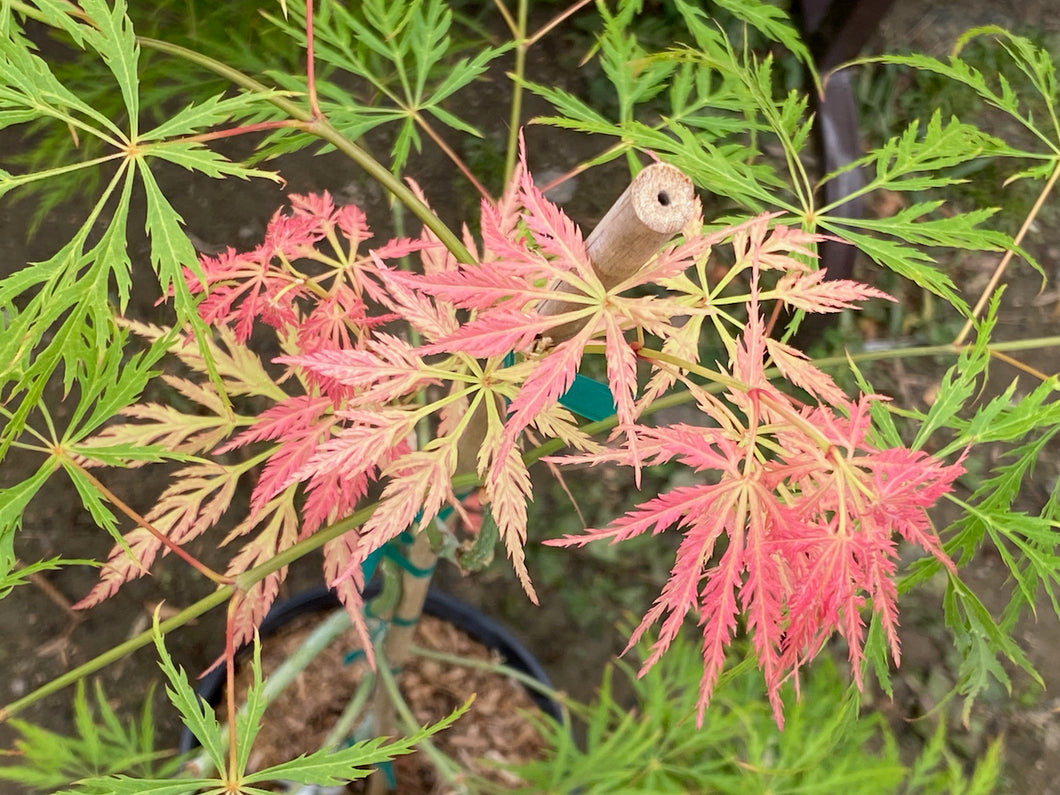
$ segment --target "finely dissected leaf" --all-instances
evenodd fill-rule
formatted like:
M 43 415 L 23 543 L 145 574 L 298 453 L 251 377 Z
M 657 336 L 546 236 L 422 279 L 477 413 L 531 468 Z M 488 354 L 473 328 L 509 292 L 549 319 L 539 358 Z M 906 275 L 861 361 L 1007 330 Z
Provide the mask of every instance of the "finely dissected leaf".
M 1007 691 L 1011 691 L 1011 678 L 997 657 L 999 651 L 1041 685 L 1041 678 L 1022 649 L 1016 644 L 1008 632 L 1002 630 L 979 599 L 958 580 L 951 578 L 944 601 L 946 622 L 955 635 L 955 642 L 961 656 L 959 692 L 966 697 L 963 716 L 966 721 L 974 699 L 995 682 L 1000 683 Z
M 159 656 L 159 664 L 168 682 L 167 693 L 171 702 L 180 712 L 182 720 L 208 755 L 216 770 L 226 770 L 226 745 L 223 740 L 221 727 L 212 709 L 192 688 L 183 669 L 175 666 L 165 646 L 164 637 L 159 629 L 159 619 L 157 610 L 154 617 L 154 643 Z
M 257 634 L 253 632 L 252 655 L 249 665 L 252 678 L 238 711 L 235 722 L 236 748 L 236 767 L 241 773 L 246 770 L 254 747 L 254 741 L 263 724 L 262 720 L 268 703 L 264 696 L 261 663 L 261 644 Z M 236 640 L 237 645 L 242 641 Z
M 80 498 L 83 506 L 89 513 L 96 526 L 105 529 L 120 545 L 121 535 L 118 526 L 118 520 L 109 506 L 107 498 L 86 476 L 85 471 L 79 466 L 64 460 L 63 467 Z
M 123 0 L 116 0 L 110 9 L 102 0 L 84 0 L 83 6 L 94 26 L 85 30 L 84 39 L 101 54 L 113 74 L 121 91 L 129 118 L 131 140 L 138 139 L 139 113 L 139 90 L 137 68 L 139 49 Z
M 926 415 L 921 422 L 917 435 L 911 446 L 914 450 L 922 448 L 934 432 L 948 423 L 966 403 L 977 387 L 978 376 L 985 370 L 989 361 L 989 355 L 986 345 L 989 338 L 989 327 L 985 327 L 972 348 L 962 351 L 957 364 L 948 370 L 941 380 L 935 398 Z
M 26 564 L 19 565 L 13 549 L 13 533 L 0 533 L 0 598 L 6 597 L 14 588 L 30 582 L 32 576 L 47 571 L 58 570 L 69 565 L 98 565 L 95 561 L 80 559 L 64 559 L 58 557 Z
M 792 21 L 782 9 L 759 0 L 748 2 L 744 0 L 719 0 L 717 4 L 738 18 L 758 29 L 770 40 L 779 41 L 805 65 L 812 68 L 813 58 L 810 52 Z
M 165 339 L 157 341 L 146 351 L 130 355 L 126 349 L 127 335 L 123 330 L 114 333 L 107 347 L 101 349 L 94 359 L 87 359 L 82 362 L 83 375 L 81 379 L 79 399 L 69 418 L 63 437 L 63 446 L 71 446 L 84 440 L 140 396 L 151 379 L 157 375 L 156 365 L 166 352 L 171 340 Z
M 63 366 L 63 388 L 68 393 L 83 375 L 86 362 L 97 362 L 101 350 L 109 346 L 113 325 L 106 299 L 111 263 L 104 260 L 113 238 L 105 238 L 86 252 L 85 242 L 92 224 L 86 223 L 56 255 L 42 263 L 30 265 L 15 276 L 0 283 L 0 305 L 13 306 L 24 299 L 23 309 L 8 318 L 0 342 L 0 375 L 14 382 L 6 399 L 10 413 L 0 438 L 0 453 L 22 432 L 29 415 L 40 403 L 46 385 L 58 366 Z M 108 197 L 105 193 L 95 209 L 100 210 Z
M 195 795 L 195 793 L 208 793 L 212 795 L 223 792 L 223 783 L 217 779 L 195 778 L 171 780 L 155 780 L 135 778 L 122 775 L 110 776 L 112 777 L 86 779 L 78 783 L 77 788 L 59 791 L 55 795 Z
M 412 411 L 395 408 L 388 408 L 375 411 L 357 410 L 344 410 L 338 417 L 346 422 L 343 427 L 334 431 L 331 437 L 321 443 L 302 469 L 292 476 L 302 480 L 327 472 L 341 472 L 350 481 L 369 476 L 376 469 L 388 464 L 397 456 L 408 450 L 407 439 L 414 430 L 417 417 Z
M 858 232 L 847 226 L 840 226 L 838 220 L 825 218 L 820 220 L 822 227 L 855 245 L 875 261 L 944 299 L 966 316 L 970 311 L 965 301 L 958 293 L 952 279 L 938 268 L 934 259 L 920 249 L 891 239 L 876 237 Z
M 162 761 L 162 757 L 170 755 L 154 748 L 152 699 L 154 687 L 148 688 L 139 720 L 126 722 L 117 715 L 110 705 L 101 685 L 97 681 L 94 691 L 94 699 L 89 699 L 84 682 L 79 682 L 73 700 L 73 715 L 76 733 L 66 736 L 23 721 L 12 720 L 11 725 L 22 735 L 16 743 L 19 761 L 0 768 L 0 778 L 50 792 L 71 782 L 113 771 L 135 771 L 143 775 L 153 774 L 160 778 L 169 778 L 177 766 L 174 760 Z
M 648 500 L 608 527 L 550 542 L 559 545 L 583 544 L 593 539 L 609 539 L 613 543 L 647 532 L 660 533 L 675 524 L 684 534 L 669 581 L 632 636 L 633 644 L 656 622 L 662 623 L 645 665 L 654 665 L 676 637 L 688 612 L 695 610 L 703 630 L 704 669 L 697 708 L 700 724 L 719 676 L 740 615 L 744 615 L 778 726 L 785 720 L 779 687 L 837 631 L 845 638 L 856 683 L 861 686 L 865 633 L 860 611 L 869 599 L 895 660 L 900 656 L 897 636 L 896 535 L 922 548 L 953 572 L 924 511 L 951 488 L 962 467 L 942 464 L 919 452 L 902 448 L 878 449 L 869 442 L 871 396 L 849 402 L 831 383 L 789 349 L 766 339 L 764 322 L 758 315 L 757 296 L 747 303 L 751 317 L 734 347 L 727 398 L 740 414 L 720 413 L 718 428 L 677 425 L 643 429 L 621 449 L 567 458 L 572 461 L 620 461 L 634 467 L 677 459 L 703 474 L 705 484 L 678 488 Z M 767 352 L 772 350 L 796 377 L 835 406 L 804 407 L 777 390 L 766 375 Z M 749 256 L 753 285 L 763 262 L 776 268 L 769 249 L 749 242 L 764 239 L 754 228 L 736 242 L 737 257 Z
M 788 274 L 781 278 L 773 290 L 764 292 L 760 300 L 766 300 L 774 297 L 791 307 L 814 313 L 832 313 L 856 307 L 856 302 L 864 301 L 875 298 L 896 301 L 893 297 L 873 287 L 849 280 L 825 280 L 827 274 L 823 269 L 814 272 Z
M 879 188 L 898 191 L 920 191 L 952 184 L 957 180 L 946 173 L 947 169 L 980 157 L 984 150 L 996 149 L 1001 142 L 971 125 L 965 124 L 953 117 L 946 124 L 937 110 L 923 129 L 915 121 L 899 136 L 894 137 L 883 146 L 866 157 L 861 163 L 875 165 L 875 175 L 869 185 L 874 189 Z
M 526 510 L 527 501 L 532 498 L 532 483 L 526 467 L 518 453 L 512 448 L 501 466 L 496 468 L 497 477 L 485 479 L 485 494 L 488 500 L 489 512 L 504 542 L 508 556 L 526 594 L 536 605 L 537 597 L 525 565 L 524 548 L 526 544 L 527 515 Z
M 418 150 L 421 142 L 417 121 L 427 123 L 426 114 L 466 134 L 480 136 L 479 132 L 449 111 L 443 103 L 482 76 L 491 62 L 512 46 L 481 46 L 473 58 L 456 58 L 457 46 L 449 36 L 453 12 L 439 0 L 408 5 L 371 0 L 349 9 L 338 5 L 316 20 L 314 34 L 316 55 L 324 62 L 364 79 L 375 88 L 380 105 L 352 102 L 348 90 L 340 90 L 317 78 L 322 97 L 334 99 L 334 104 L 322 102 L 325 115 L 346 135 L 354 140 L 381 123 L 399 121 L 391 151 L 393 172 L 401 173 L 413 146 Z M 305 42 L 304 10 L 291 7 L 291 21 L 272 20 L 304 46 Z
M 93 460 L 102 460 L 103 456 L 127 458 L 131 467 L 147 461 L 170 457 L 179 459 L 183 456 L 203 453 L 214 449 L 238 428 L 238 419 L 227 412 L 216 393 L 194 382 L 163 374 L 161 380 L 180 394 L 193 400 L 212 413 L 192 414 L 172 406 L 153 403 L 138 404 L 121 410 L 120 415 L 136 422 L 112 423 L 94 436 L 75 448 L 79 453 Z M 121 450 L 128 451 L 123 457 Z
M 541 413 L 555 405 L 561 396 L 567 392 L 574 380 L 584 347 L 590 336 L 583 331 L 576 337 L 563 343 L 540 361 L 524 382 L 518 394 L 509 407 L 509 417 L 495 457 L 494 477 L 498 468 L 515 445 L 517 438 Z
M 808 391 L 819 399 L 832 405 L 840 405 L 846 397 L 830 376 L 815 367 L 807 356 L 800 351 L 773 339 L 767 338 L 765 344 L 770 358 L 783 377 L 795 386 Z
M 233 176 L 243 179 L 264 178 L 280 184 L 282 178 L 274 172 L 251 168 L 239 163 L 233 162 L 219 153 L 198 142 L 178 141 L 144 144 L 141 149 L 144 156 L 157 158 L 177 165 L 192 171 L 196 171 L 214 178 Z
M 0 107 L 29 108 L 36 116 L 52 119 L 99 138 L 119 149 L 126 135 L 116 124 L 64 86 L 54 75 L 44 59 L 32 53 L 28 46 L 5 35 L 0 40 L 0 56 L 5 60 L 5 84 L 0 89 Z M 0 193 L 5 190 L 0 182 Z M 81 32 L 89 30 L 86 25 Z
M 151 261 L 158 276 L 162 292 L 174 291 L 178 315 L 190 317 L 194 315 L 188 291 L 183 278 L 183 269 L 187 268 L 194 272 L 198 272 L 197 256 L 193 246 L 181 228 L 182 219 L 163 194 L 150 169 L 140 159 L 138 168 L 146 199 L 146 229 L 151 245 Z
M 384 470 L 383 474 L 387 479 L 378 507 L 361 529 L 363 544 L 368 552 L 375 550 L 414 524 L 422 525 L 432 520 L 445 505 L 458 502 L 450 484 L 456 468 L 457 452 L 453 439 L 437 440 L 422 450 L 412 451 L 398 458 Z
M 958 57 L 952 56 L 946 61 L 920 54 L 880 56 L 871 60 L 908 66 L 918 70 L 932 72 L 969 87 L 985 101 L 1010 115 L 1037 137 L 1048 142 L 1050 137 L 1038 128 L 1030 111 L 1025 107 L 1019 96 L 1000 72 L 987 76 Z M 1035 45 L 1027 39 L 995 26 L 970 30 L 962 39 L 961 46 L 975 36 L 988 35 L 1001 39 L 1004 48 L 1031 85 L 1048 108 L 1052 123 L 1054 140 L 1060 135 L 1055 112 L 1056 93 L 1055 65 L 1048 51 Z M 997 87 L 991 85 L 991 79 L 996 79 Z
M 367 625 L 362 594 L 365 584 L 364 562 L 367 557 L 355 533 L 345 533 L 325 544 L 323 572 L 325 580 L 334 591 L 343 605 L 350 620 L 351 625 L 357 635 L 360 648 L 365 650 L 366 658 L 371 665 L 375 664 L 373 641 Z M 347 576 L 342 576 L 347 572 L 351 573 Z
M 208 340 L 205 347 L 213 366 L 219 374 L 226 393 L 233 396 L 244 395 L 259 396 L 274 400 L 283 400 L 288 395 L 273 379 L 263 365 L 258 355 L 247 347 L 237 343 L 234 333 L 225 326 L 218 326 L 213 331 L 213 339 Z M 210 366 L 204 358 L 203 349 L 194 341 L 183 337 L 175 341 L 170 351 L 185 364 L 202 375 L 210 375 Z M 172 329 L 124 319 L 121 324 L 139 336 L 151 342 L 170 337 Z M 204 386 L 187 395 L 207 408 L 216 405 L 216 390 L 211 395 L 209 387 Z
M 227 574 L 234 575 L 245 572 L 257 565 L 271 560 L 298 540 L 301 521 L 294 503 L 295 490 L 290 486 L 231 531 L 224 544 L 257 528 L 256 534 L 229 563 Z M 236 645 L 249 641 L 274 602 L 287 571 L 285 567 L 261 580 L 248 590 L 239 594 L 231 611 L 231 629 Z
M 378 332 L 374 339 L 367 342 L 363 350 L 320 351 L 303 356 L 279 358 L 282 363 L 298 365 L 322 378 L 340 385 L 355 388 L 359 393 L 358 402 L 385 404 L 402 395 L 411 394 L 438 382 L 438 371 L 433 371 L 425 365 L 412 345 L 399 338 Z
M 161 141 L 200 132 L 217 126 L 232 119 L 267 106 L 266 101 L 273 95 L 268 92 L 260 93 L 241 93 L 227 97 L 221 94 L 192 103 L 164 119 L 156 126 L 140 136 L 142 142 Z M 274 179 L 272 172 L 263 172 L 259 175 Z

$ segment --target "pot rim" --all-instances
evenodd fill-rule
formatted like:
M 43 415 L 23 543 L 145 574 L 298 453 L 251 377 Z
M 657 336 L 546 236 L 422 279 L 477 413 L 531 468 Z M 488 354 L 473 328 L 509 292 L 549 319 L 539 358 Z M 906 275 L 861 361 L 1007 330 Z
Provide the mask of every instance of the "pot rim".
M 450 623 L 484 646 L 499 653 L 504 664 L 531 677 L 549 689 L 554 687 L 543 666 L 517 637 L 505 626 L 479 609 L 448 593 L 432 586 L 428 590 L 423 613 Z M 296 617 L 319 611 L 341 608 L 341 603 L 335 591 L 321 585 L 293 595 L 274 604 L 259 627 L 259 636 L 263 639 L 272 635 Z M 196 694 L 213 707 L 219 702 L 226 681 L 226 670 L 221 666 L 216 666 L 202 677 Z M 557 702 L 533 688 L 526 687 L 527 693 L 544 713 L 558 722 L 562 722 L 562 710 Z M 183 727 L 178 750 L 184 754 L 199 745 L 188 728 Z M 366 587 L 364 594 L 366 600 L 374 597 L 380 588 L 374 581 Z M 245 645 L 237 651 L 237 655 L 244 653 L 250 646 Z

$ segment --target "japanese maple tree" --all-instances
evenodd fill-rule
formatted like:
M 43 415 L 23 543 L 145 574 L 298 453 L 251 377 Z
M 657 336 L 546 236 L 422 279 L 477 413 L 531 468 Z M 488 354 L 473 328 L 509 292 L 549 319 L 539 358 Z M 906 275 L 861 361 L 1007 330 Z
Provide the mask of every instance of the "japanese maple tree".
M 545 543 L 568 546 L 676 529 L 684 534 L 668 584 L 633 635 L 631 645 L 656 621 L 662 625 L 646 668 L 664 652 L 692 611 L 704 632 L 701 719 L 741 619 L 754 643 L 778 724 L 784 721 L 779 689 L 837 631 L 845 638 L 855 678 L 860 684 L 866 603 L 880 616 L 895 661 L 899 658 L 895 577 L 898 538 L 917 544 L 949 566 L 925 513 L 962 470 L 905 448 L 882 448 L 873 441 L 869 408 L 878 395 L 849 398 L 801 352 L 768 334 L 767 311 L 837 312 L 884 293 L 851 281 L 826 281 L 810 265 L 817 237 L 776 224 L 769 214 L 706 234 L 697 218 L 681 242 L 666 247 L 634 275 L 608 290 L 599 282 L 576 224 L 540 193 L 522 159 L 502 199 L 482 202 L 481 249 L 472 262 L 459 262 L 430 232 L 371 248 L 366 220 L 357 207 L 336 207 L 330 195 L 291 196 L 291 210 L 277 212 L 256 249 L 201 258 L 201 272 L 184 271 L 191 292 L 207 294 L 198 310 L 228 348 L 215 351 L 229 395 L 252 394 L 271 403 L 257 413 L 227 418 L 209 384 L 170 377 L 170 383 L 198 405 L 194 415 L 152 404 L 128 408 L 129 423 L 108 428 L 93 443 L 168 441 L 176 451 L 206 458 L 182 471 L 146 520 L 181 545 L 217 522 L 247 464 L 226 463 L 226 452 L 265 442 L 252 462 L 262 465 L 247 515 L 228 536 L 247 539 L 226 573 L 237 576 L 355 510 L 377 482 L 379 499 L 363 524 L 324 545 L 326 577 L 339 591 L 371 654 L 362 608 L 363 567 L 372 554 L 410 527 L 421 529 L 445 508 L 462 509 L 454 478 L 461 472 L 460 449 L 469 439 L 476 453 L 464 470 L 472 474 L 528 597 L 537 600 L 523 557 L 532 484 L 523 456 L 539 439 L 558 438 L 575 452 L 548 459 L 555 465 L 616 462 L 636 469 L 673 460 L 691 468 L 701 482 L 646 499 L 612 526 Z M 603 355 L 618 419 L 607 445 L 588 437 L 562 402 L 586 356 Z M 140 576 L 163 545 L 149 529 L 137 528 L 114 551 L 100 583 L 81 605 L 92 605 L 130 577 Z M 644 417 L 653 399 L 678 383 L 690 392 L 702 413 L 702 425 L 649 424 Z M 732 313 L 733 298 L 706 283 L 707 260 L 719 245 L 733 250 L 732 273 L 748 286 L 744 314 Z M 283 568 L 245 594 L 235 625 L 236 641 L 248 639 L 275 597 Z M 247 343 L 258 325 L 274 329 L 286 373 L 274 381 Z M 699 363 L 695 338 L 707 322 L 720 333 L 731 361 L 713 370 Z M 180 342 L 174 352 L 200 372 L 203 363 Z M 398 261 L 417 254 L 423 267 L 408 271 Z M 646 284 L 666 287 L 664 292 L 636 294 Z M 549 301 L 573 307 L 547 315 Z M 638 360 L 650 368 L 641 391 Z M 556 329 L 574 329 L 553 342 Z
M 672 0 L 680 45 L 648 53 L 636 36 L 641 2 L 595 3 L 600 38 L 589 49 L 614 97 L 605 111 L 566 89 L 528 79 L 526 50 L 592 3 L 577 0 L 532 32 L 528 3 L 494 3 L 511 39 L 468 47 L 464 22 L 444 0 L 283 3 L 261 23 L 299 56 L 289 70 L 269 47 L 201 51 L 139 33 L 123 0 L 18 0 L 0 15 L 0 127 L 42 123 L 61 143 L 55 163 L 0 167 L 0 195 L 33 184 L 55 186 L 48 201 L 65 201 L 72 182 L 94 194 L 79 228 L 49 256 L 0 278 L 0 456 L 29 454 L 42 460 L 0 488 L 0 595 L 69 560 L 19 562 L 12 541 L 30 503 L 64 476 L 94 524 L 116 540 L 96 584 L 75 607 L 94 607 L 172 553 L 217 586 L 168 620 L 2 707 L 4 719 L 154 639 L 176 704 L 219 771 L 188 786 L 199 791 L 250 791 L 270 776 L 329 785 L 408 748 L 410 742 L 296 760 L 270 771 L 247 772 L 260 704 L 255 693 L 239 718 L 230 686 L 228 740 L 168 655 L 161 636 L 213 608 L 228 605 L 223 662 L 232 685 L 237 646 L 252 641 L 294 561 L 322 549 L 324 578 L 342 600 L 370 659 L 378 648 L 391 664 L 413 617 L 440 556 L 470 571 L 487 563 L 501 544 L 528 599 L 535 602 L 528 506 L 541 492 L 536 461 L 561 479 L 574 468 L 625 468 L 638 493 L 618 514 L 544 543 L 564 548 L 672 534 L 676 553 L 667 579 L 631 635 L 649 669 L 673 651 L 679 634 L 698 624 L 703 664 L 696 709 L 700 724 L 741 653 L 759 666 L 774 723 L 796 722 L 788 695 L 830 638 L 841 641 L 857 688 L 900 661 L 898 593 L 938 573 L 946 579 L 941 611 L 960 657 L 953 690 L 971 699 L 996 682 L 1011 684 L 998 654 L 1035 675 L 1011 630 L 1044 591 L 1059 615 L 1056 490 L 1036 517 L 1015 510 L 1020 486 L 1060 426 L 1055 379 L 1004 353 L 1060 344 L 991 339 L 1003 294 L 997 285 L 1060 176 L 1058 130 L 1052 55 L 1026 39 L 990 29 L 967 35 L 997 39 L 1002 71 L 987 75 L 957 57 L 890 56 L 881 60 L 950 80 L 1008 119 L 1027 141 L 1011 143 L 936 111 L 832 174 L 812 173 L 812 102 L 752 39 L 776 42 L 819 89 L 810 51 L 779 6 L 760 0 L 717 0 L 734 25 L 720 24 L 698 2 Z M 603 276 L 593 242 L 530 175 L 521 100 L 529 90 L 557 114 L 535 120 L 612 143 L 576 169 L 625 157 L 634 174 L 650 159 L 714 198 L 706 215 L 696 199 L 682 229 L 615 282 Z M 335 150 L 393 202 L 394 237 L 374 238 L 367 211 L 323 191 L 289 194 L 255 247 L 198 253 L 164 176 L 176 165 L 208 178 L 291 178 L 222 155 L 218 142 L 252 136 L 264 160 L 314 144 Z M 829 279 L 816 260 L 822 245 L 846 245 L 952 308 L 966 325 L 949 346 L 913 346 L 818 359 L 798 347 L 804 315 L 849 313 L 895 299 L 866 283 Z M 501 195 L 492 197 L 450 139 L 480 133 L 456 113 L 511 54 L 513 75 Z M 1008 162 L 1008 183 L 1044 185 L 1016 237 L 985 227 L 994 209 L 945 205 L 934 194 Z M 861 375 L 859 362 L 894 356 L 955 357 L 932 400 L 899 405 Z M 477 217 L 405 175 L 428 138 L 481 197 Z M 987 544 L 997 551 L 1014 585 L 998 620 L 954 574 Z M 935 250 L 1005 252 L 974 307 L 934 257 Z M 165 325 L 132 318 L 133 219 L 141 217 Z M 124 500 L 104 469 L 163 465 L 167 485 L 141 513 Z M 51 31 L 100 67 L 85 79 L 39 55 L 36 30 Z M 986 389 L 988 363 L 1000 357 L 1037 381 L 1033 389 Z M 398 596 L 365 609 L 365 583 L 385 553 L 408 565 L 383 567 Z M 888 192 L 893 218 L 851 218 L 844 208 L 873 192 Z M 975 445 L 1009 445 L 970 477 L 954 488 Z M 208 533 L 229 553 L 217 572 L 190 551 Z M 84 786 L 130 793 L 171 784 L 111 777 Z M 961 510 L 940 535 L 927 513 L 944 496 Z M 207 73 L 225 80 L 223 93 L 186 100 Z M 582 417 L 587 372 L 606 407 Z M 670 486 L 640 492 L 657 466 L 677 473 Z M 101 74 L 115 106 L 97 103 L 92 84 Z M 152 85 L 145 75 L 160 63 L 177 69 Z M 459 207 L 462 229 L 442 220 Z M 365 149 L 385 139 L 390 157 Z M 79 696 L 78 724 L 92 723 Z M 665 408 L 689 405 L 679 422 Z

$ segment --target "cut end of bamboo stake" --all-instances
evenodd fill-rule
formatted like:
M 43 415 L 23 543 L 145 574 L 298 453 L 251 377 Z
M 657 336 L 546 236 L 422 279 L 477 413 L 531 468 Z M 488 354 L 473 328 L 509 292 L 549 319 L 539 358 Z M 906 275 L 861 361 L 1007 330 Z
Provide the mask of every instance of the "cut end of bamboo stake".
M 657 163 L 644 168 L 615 202 L 586 240 L 586 249 L 594 269 L 606 288 L 610 289 L 639 271 L 661 247 L 683 228 L 697 210 L 692 181 L 676 167 L 663 163 Z
M 655 163 L 642 170 L 613 204 L 586 240 L 585 247 L 593 268 L 605 288 L 611 290 L 635 274 L 676 234 L 682 230 L 695 214 L 697 206 L 692 180 L 676 167 L 663 163 Z M 551 299 L 538 306 L 541 315 L 558 314 L 577 308 L 577 304 Z M 575 322 L 551 330 L 550 339 L 560 341 L 574 335 L 583 324 Z
M 691 180 L 677 168 L 665 163 L 657 163 L 643 169 L 634 179 L 629 187 L 634 211 L 638 220 L 650 230 L 659 234 L 670 236 L 680 231 L 691 218 L 695 210 L 694 192 Z

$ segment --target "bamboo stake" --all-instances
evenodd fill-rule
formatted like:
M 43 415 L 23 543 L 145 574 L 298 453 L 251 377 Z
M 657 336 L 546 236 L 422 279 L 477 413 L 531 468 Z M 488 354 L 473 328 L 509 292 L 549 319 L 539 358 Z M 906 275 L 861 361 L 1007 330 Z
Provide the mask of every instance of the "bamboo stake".
M 395 671 L 399 671 L 408 659 L 415 629 L 421 616 L 426 599 L 431 577 L 417 576 L 406 570 L 400 575 L 400 592 L 397 603 L 387 618 L 389 623 L 378 665 L 389 666 Z M 372 712 L 375 722 L 374 729 L 377 736 L 396 736 L 396 707 L 380 676 L 376 681 Z M 419 531 L 406 551 L 406 558 L 410 566 L 416 571 L 427 571 L 435 565 L 438 557 L 431 547 L 427 532 Z M 367 795 L 381 795 L 387 791 L 386 779 L 380 770 L 376 770 L 367 781 Z
M 619 197 L 586 240 L 586 250 L 593 268 L 606 289 L 613 289 L 640 270 L 663 245 L 685 226 L 694 214 L 696 206 L 692 181 L 678 169 L 665 163 L 656 163 L 642 170 Z M 392 616 L 400 621 L 390 624 L 384 645 L 383 662 L 398 671 L 409 656 L 415 620 L 421 615 L 430 578 L 416 577 L 405 571 L 401 577 L 401 594 Z M 475 472 L 477 452 L 486 431 L 486 406 L 479 405 L 459 443 L 457 473 Z M 425 532 L 420 531 L 407 551 L 409 563 L 417 570 L 428 570 L 437 560 Z M 384 689 L 377 686 L 374 700 L 377 733 L 388 735 L 394 731 L 394 707 Z M 578 304 L 559 301 L 547 301 L 537 308 L 540 314 L 557 314 L 578 308 Z M 385 782 L 377 771 L 367 782 L 370 795 L 384 792 Z M 579 324 L 575 322 L 560 328 L 551 336 L 553 340 L 577 333 Z
M 692 182 L 683 172 L 669 164 L 655 163 L 642 170 L 614 203 L 586 240 L 586 251 L 595 272 L 606 290 L 613 289 L 638 272 L 658 250 L 686 225 L 693 216 L 696 206 Z M 537 307 L 541 315 L 559 314 L 579 308 L 578 303 L 549 300 Z M 549 335 L 554 341 L 569 338 L 579 330 L 580 324 L 574 323 L 553 330 Z M 565 284 L 561 289 L 575 292 Z

